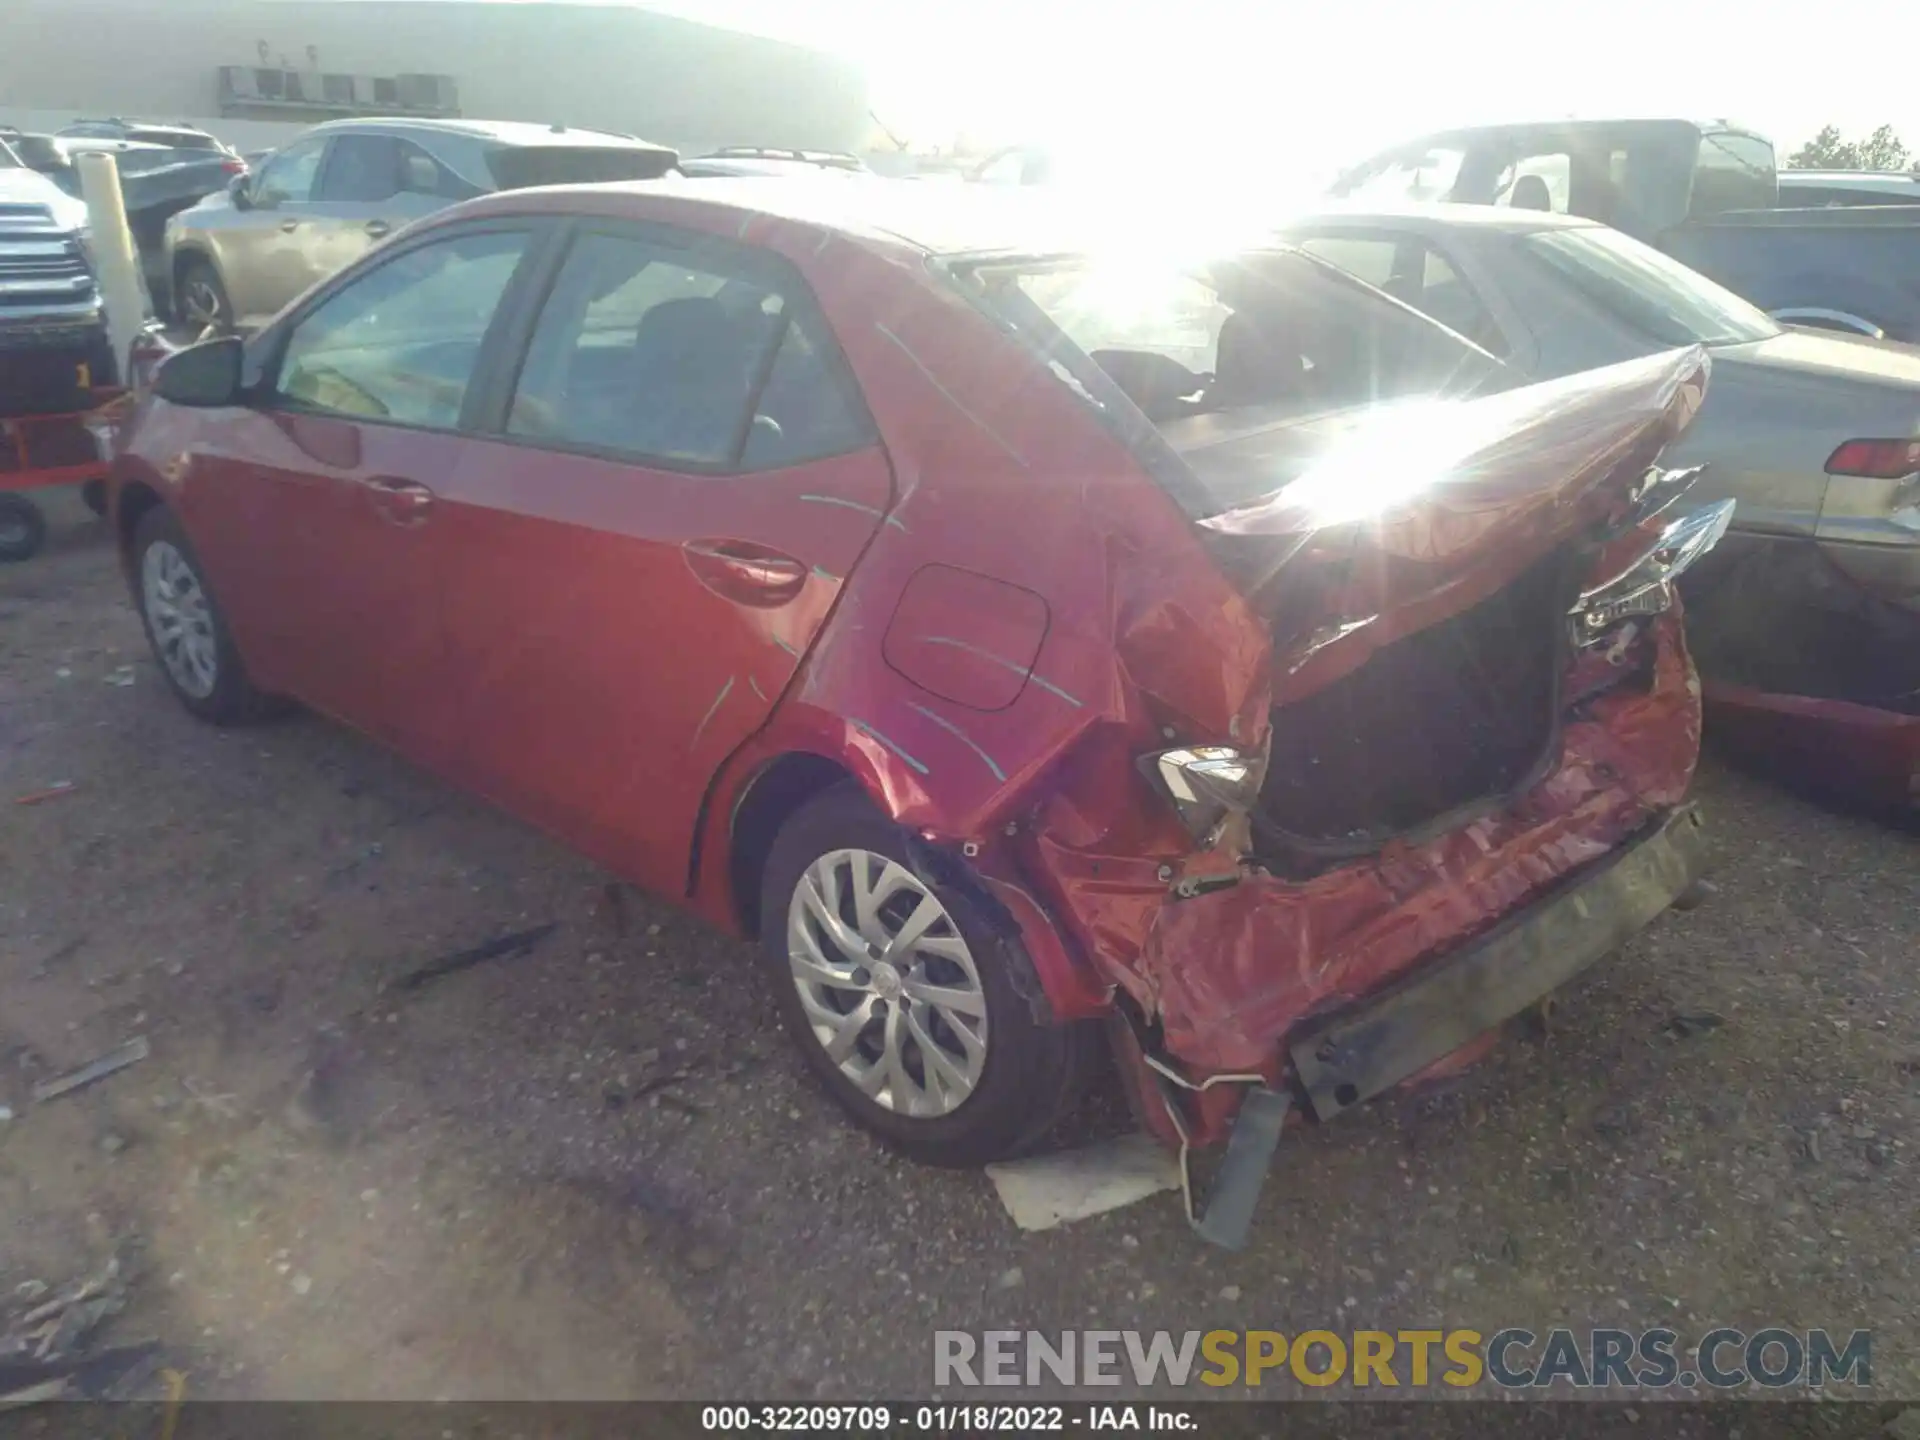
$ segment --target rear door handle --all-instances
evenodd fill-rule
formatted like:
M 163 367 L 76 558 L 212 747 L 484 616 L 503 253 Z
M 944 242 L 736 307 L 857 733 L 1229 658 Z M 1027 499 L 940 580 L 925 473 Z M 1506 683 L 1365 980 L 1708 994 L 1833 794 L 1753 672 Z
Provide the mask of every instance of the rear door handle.
M 402 527 L 418 526 L 426 521 L 436 498 L 429 488 L 419 483 L 395 477 L 377 477 L 369 482 L 369 492 L 376 512 L 389 522 Z
M 367 222 L 364 228 L 367 234 L 375 238 L 383 237 L 390 233 L 392 228 L 391 224 L 383 219 L 374 219 Z
M 780 606 L 798 595 L 808 579 L 809 567 L 794 557 L 755 543 L 724 539 L 701 539 L 684 542 L 683 550 L 696 577 L 710 590 L 736 603 L 762 608 Z

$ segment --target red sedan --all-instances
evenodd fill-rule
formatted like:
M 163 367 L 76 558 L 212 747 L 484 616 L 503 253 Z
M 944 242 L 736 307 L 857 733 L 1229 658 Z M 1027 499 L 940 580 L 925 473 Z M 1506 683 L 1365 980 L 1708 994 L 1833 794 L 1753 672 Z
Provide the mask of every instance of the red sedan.
M 1288 1115 L 1325 1118 L 1447 1062 L 1620 943 L 1689 889 L 1699 847 L 1688 789 L 1700 714 L 1670 579 L 1725 528 L 1725 506 L 1674 517 L 1689 478 L 1654 463 L 1700 402 L 1707 362 L 1696 350 L 1518 389 L 1489 355 L 1382 294 L 1289 247 L 1115 244 L 1154 227 L 1052 213 L 1035 196 L 918 185 L 710 181 L 502 193 L 444 211 L 307 294 L 250 341 L 212 340 L 168 358 L 122 439 L 112 494 L 126 568 L 160 665 L 193 714 L 234 724 L 288 697 L 361 729 L 762 948 L 807 1061 L 854 1118 L 921 1160 L 974 1165 L 1036 1144 L 1110 1042 L 1147 1125 L 1175 1145 L 1236 1139 L 1204 1229 L 1235 1240 Z

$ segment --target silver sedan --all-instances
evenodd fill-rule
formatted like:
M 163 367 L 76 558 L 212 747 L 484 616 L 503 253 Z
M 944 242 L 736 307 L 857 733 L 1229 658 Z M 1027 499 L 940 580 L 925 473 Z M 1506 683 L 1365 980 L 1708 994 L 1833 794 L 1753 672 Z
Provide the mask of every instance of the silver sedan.
M 1703 343 L 1712 353 L 1712 380 L 1700 417 L 1662 463 L 1709 466 L 1693 495 L 1737 500 L 1733 531 L 1689 590 L 1690 626 L 1703 672 L 1725 694 L 1766 692 L 1862 705 L 1920 716 L 1920 349 L 1825 331 L 1780 326 L 1752 305 L 1643 243 L 1592 222 L 1534 211 L 1435 205 L 1394 210 L 1329 210 L 1297 218 L 1283 228 L 1286 238 L 1431 316 L 1498 356 L 1525 379 L 1542 380 L 1674 347 Z

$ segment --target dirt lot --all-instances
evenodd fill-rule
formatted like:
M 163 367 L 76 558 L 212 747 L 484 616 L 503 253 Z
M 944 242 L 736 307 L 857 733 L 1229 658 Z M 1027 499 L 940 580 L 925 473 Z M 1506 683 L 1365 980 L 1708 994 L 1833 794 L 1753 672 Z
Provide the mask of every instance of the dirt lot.
M 894 1160 L 843 1122 L 786 1050 L 767 985 L 747 950 L 632 892 L 540 836 L 432 782 L 342 729 L 306 716 L 245 733 L 202 728 L 175 706 L 146 652 L 99 527 L 59 496 L 52 552 L 0 573 L 0 926 L 0 1221 L 0 1302 L 21 1282 L 78 1275 L 120 1243 L 140 1268 L 114 1334 L 159 1336 L 202 1396 L 918 1396 L 930 1387 L 931 1330 L 937 1327 L 1267 1326 L 1275 1329 L 1530 1325 L 1872 1327 L 1877 1392 L 1920 1397 L 1920 982 L 1920 838 L 1818 811 L 1757 781 L 1709 766 L 1699 786 L 1717 842 L 1712 904 L 1669 918 L 1567 995 L 1551 1031 L 1514 1040 L 1452 1090 L 1387 1103 L 1286 1141 L 1249 1250 L 1230 1256 L 1193 1240 L 1171 1195 L 1046 1235 L 1017 1232 L 982 1176 L 927 1171 Z M 152 1044 L 147 1061 L 79 1093 L 35 1105 L 30 1085 L 139 1035 Z M 434 957 L 550 921 L 559 927 L 532 949 L 404 990 L 395 980 Z M 77 788 L 36 806 L 9 802 L 65 779 Z

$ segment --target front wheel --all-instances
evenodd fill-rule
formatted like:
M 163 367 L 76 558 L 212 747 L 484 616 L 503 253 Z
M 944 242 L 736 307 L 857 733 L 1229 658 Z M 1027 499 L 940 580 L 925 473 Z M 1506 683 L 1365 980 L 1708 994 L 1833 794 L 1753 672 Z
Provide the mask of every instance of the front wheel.
M 964 1167 L 983 1164 L 1031 1149 L 1073 1108 L 1098 1051 L 1097 1028 L 1040 1023 L 1016 987 L 1012 966 L 1027 964 L 1015 938 L 1001 935 L 964 888 L 931 879 L 917 869 L 902 832 L 851 785 L 827 792 L 794 813 L 776 839 L 762 880 L 762 953 L 775 974 L 784 1019 L 807 1063 L 836 1101 L 861 1125 L 922 1163 Z
M 136 599 L 155 659 L 179 701 L 196 717 L 217 725 L 241 724 L 268 716 L 277 704 L 253 687 L 196 555 L 175 515 L 162 505 L 141 516 L 133 540 L 133 571 Z
M 201 333 L 225 334 L 232 331 L 234 323 L 232 305 L 219 274 L 210 262 L 191 256 L 180 264 L 176 277 L 174 307 L 176 321 Z

